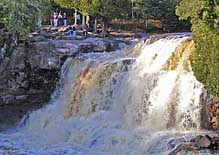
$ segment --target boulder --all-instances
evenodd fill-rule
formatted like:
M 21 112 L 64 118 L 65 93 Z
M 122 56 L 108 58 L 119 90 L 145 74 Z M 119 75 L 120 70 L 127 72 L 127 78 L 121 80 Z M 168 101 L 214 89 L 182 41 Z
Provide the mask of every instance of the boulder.
M 211 139 L 208 135 L 202 136 L 200 135 L 196 137 L 193 139 L 193 143 L 194 142 L 196 147 L 201 148 L 208 148 L 211 144 Z

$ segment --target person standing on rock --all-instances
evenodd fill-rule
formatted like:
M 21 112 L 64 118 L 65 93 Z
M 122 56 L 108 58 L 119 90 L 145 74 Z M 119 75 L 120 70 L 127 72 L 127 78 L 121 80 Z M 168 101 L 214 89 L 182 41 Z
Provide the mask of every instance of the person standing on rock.
M 57 27 L 58 25 L 58 13 L 56 12 L 54 12 L 53 15 L 54 26 Z
M 43 28 L 42 27 L 42 19 L 40 18 L 39 17 L 38 22 L 37 24 L 39 29 Z
M 70 37 L 76 37 L 76 30 L 75 26 L 71 27 L 70 27 L 68 32 Z
M 67 16 L 65 12 L 63 16 L 64 27 L 67 27 Z
M 77 24 L 81 23 L 80 22 L 80 14 L 77 14 Z
M 73 37 L 76 37 L 76 28 L 77 27 L 73 26 Z
M 83 30 L 83 37 L 84 35 L 86 39 L 88 35 L 88 25 L 86 24 Z
M 62 16 L 61 12 L 59 12 L 58 17 L 58 26 L 63 25 L 61 24 L 62 22 Z

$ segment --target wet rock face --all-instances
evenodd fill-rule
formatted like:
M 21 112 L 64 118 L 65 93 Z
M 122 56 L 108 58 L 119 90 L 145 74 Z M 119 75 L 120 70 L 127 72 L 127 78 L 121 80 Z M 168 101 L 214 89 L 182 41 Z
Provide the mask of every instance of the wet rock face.
M 206 107 L 206 111 L 208 115 L 210 124 L 211 124 L 212 128 L 216 130 L 219 129 L 219 98 L 217 97 L 216 97 L 212 99 L 207 103 Z
M 208 93 L 206 89 L 203 88 L 202 93 L 200 96 L 200 102 L 199 104 L 201 105 L 200 114 L 200 125 L 201 129 L 214 130 L 218 130 L 219 128 L 219 97 L 216 97 Z
M 206 108 L 207 103 L 211 100 L 212 96 L 207 93 L 207 90 L 203 89 L 203 91 L 200 97 L 201 113 L 200 112 L 201 118 L 200 116 L 201 124 L 201 128 L 204 129 L 211 130 L 213 129 L 209 121 L 209 117 L 207 113 Z
M 45 64 L 39 62 L 39 59 L 34 59 L 34 57 L 38 58 L 44 56 L 43 52 L 42 53 L 33 53 L 24 45 L 19 45 L 10 58 L 6 57 L 0 64 L 0 130 L 2 130 L 14 127 L 19 120 L 28 112 L 36 109 L 42 107 L 42 105 L 48 102 L 51 94 L 54 90 L 59 77 L 59 68 L 57 67 L 52 68 L 51 66 L 49 70 L 46 66 L 47 66 L 47 62 L 43 63 Z

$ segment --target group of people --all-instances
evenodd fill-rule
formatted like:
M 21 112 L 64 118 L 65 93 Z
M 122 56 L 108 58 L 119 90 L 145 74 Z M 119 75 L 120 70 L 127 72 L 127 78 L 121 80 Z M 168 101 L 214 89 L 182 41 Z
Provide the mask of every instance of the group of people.
M 51 25 L 52 26 L 57 27 L 62 26 L 67 27 L 68 24 L 67 21 L 68 23 L 66 13 L 63 14 L 63 17 L 60 11 L 59 13 L 57 12 L 55 10 L 51 16 L 51 21 L 50 19 Z M 76 27 L 74 26 L 72 26 L 68 28 L 68 32 L 70 37 L 76 37 Z
M 63 16 L 61 12 L 58 13 L 58 11 L 54 11 L 51 15 L 51 17 L 50 22 L 51 26 L 57 27 L 62 26 L 67 27 L 68 25 L 67 17 L 66 13 L 63 13 Z M 76 27 L 74 26 L 70 26 L 68 29 L 69 36 L 72 37 L 76 37 Z M 87 23 L 83 29 L 83 36 L 87 37 L 88 34 L 87 29 L 89 26 L 88 27 Z M 38 28 L 42 28 L 42 21 L 43 20 L 39 19 L 37 24 L 38 26 Z M 78 14 L 76 18 L 77 18 L 77 23 L 80 23 L 80 15 Z
M 53 12 L 52 16 L 51 14 L 51 21 L 50 19 L 51 25 L 52 26 L 53 26 L 57 27 L 63 25 L 66 27 L 67 25 L 67 17 L 65 12 L 63 15 L 63 17 L 60 11 L 59 13 L 55 11 L 56 12 Z

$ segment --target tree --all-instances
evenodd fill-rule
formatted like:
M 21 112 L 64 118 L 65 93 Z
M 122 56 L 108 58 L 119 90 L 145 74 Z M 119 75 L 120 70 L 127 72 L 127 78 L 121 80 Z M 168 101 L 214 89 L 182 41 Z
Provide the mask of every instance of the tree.
M 0 10 L 1 8 L 0 15 L 0 23 L 5 30 L 6 31 L 5 33 L 1 33 L 0 40 L 4 40 L 2 44 L 5 44 L 6 48 L 5 50 L 9 50 L 11 54 L 13 47 L 17 46 L 17 42 L 21 36 L 23 38 L 27 36 L 28 33 L 34 29 L 39 18 L 45 17 L 50 6 L 50 1 L 48 0 L 33 0 L 35 1 L 29 0 L 18 0 L 20 1 L 14 0 L 1 0 L 0 3 Z
M 13 35 L 24 36 L 28 34 L 36 25 L 38 19 L 43 17 L 46 13 L 44 13 L 48 10 L 47 7 L 49 5 L 49 1 L 47 0 L 37 0 L 33 1 L 27 0 L 18 0 L 20 1 L 14 0 L 1 0 L 0 5 L 2 7 L 1 16 L 1 21 L 2 19 L 5 26 L 6 28 L 7 26 L 8 31 L 12 33 Z
M 219 0 L 192 0 L 194 1 L 186 0 L 182 0 L 177 7 L 176 10 L 177 15 L 179 15 L 180 19 L 183 20 L 189 19 L 192 25 L 192 35 L 194 40 L 196 44 L 196 49 L 191 58 L 192 66 L 195 75 L 198 80 L 205 84 L 206 87 L 209 92 L 214 95 L 219 95 Z

